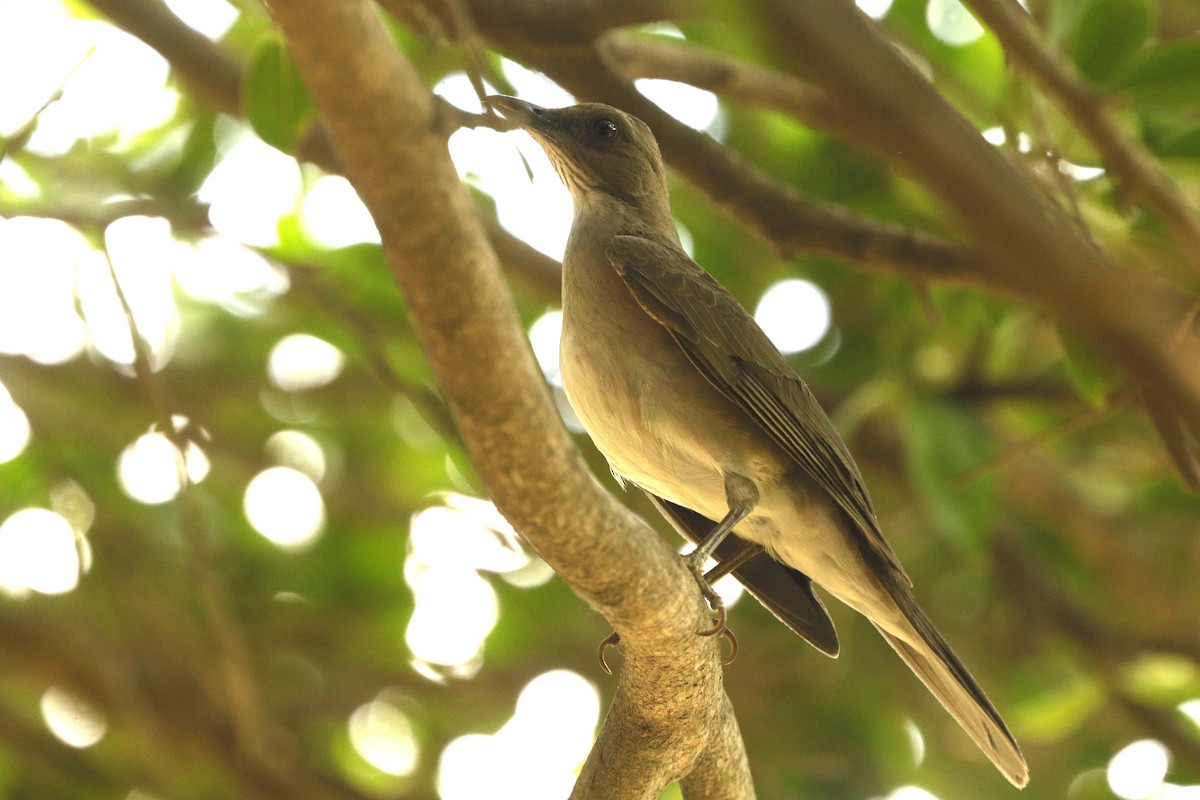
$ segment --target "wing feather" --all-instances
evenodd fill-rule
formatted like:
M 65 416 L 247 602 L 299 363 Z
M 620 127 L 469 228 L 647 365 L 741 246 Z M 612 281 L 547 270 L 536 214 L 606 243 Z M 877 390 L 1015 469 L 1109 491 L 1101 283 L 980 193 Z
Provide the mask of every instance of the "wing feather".
M 719 283 L 680 250 L 639 236 L 619 235 L 607 249 L 611 263 L 644 311 L 667 329 L 689 359 L 714 387 L 741 409 L 837 503 L 862 534 L 868 547 L 907 580 L 906 574 L 880 530 L 865 483 L 846 446 L 812 394 L 746 310 Z

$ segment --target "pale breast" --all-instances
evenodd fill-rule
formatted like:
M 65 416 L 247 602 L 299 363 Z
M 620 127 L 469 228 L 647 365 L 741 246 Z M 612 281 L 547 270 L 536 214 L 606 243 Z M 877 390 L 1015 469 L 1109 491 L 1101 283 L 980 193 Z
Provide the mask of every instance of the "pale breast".
M 617 326 L 612 318 L 574 317 L 565 313 L 560 358 L 564 387 L 573 408 L 594 442 L 618 474 L 639 485 L 678 502 L 711 494 L 713 485 L 720 487 L 719 469 L 710 457 L 690 452 L 686 439 L 672 431 L 672 417 L 665 408 L 682 402 L 678 394 L 691 368 L 671 338 L 638 307 L 622 316 L 626 324 Z
M 587 432 L 618 474 L 658 495 L 719 520 L 727 512 L 723 477 L 729 470 L 750 477 L 769 479 L 783 469 L 772 456 L 776 450 L 744 415 L 700 374 L 667 330 L 644 311 L 608 258 L 608 245 L 621 228 L 620 209 L 604 206 L 601 197 L 595 206 L 581 201 L 564 262 L 563 319 L 560 361 L 565 391 Z

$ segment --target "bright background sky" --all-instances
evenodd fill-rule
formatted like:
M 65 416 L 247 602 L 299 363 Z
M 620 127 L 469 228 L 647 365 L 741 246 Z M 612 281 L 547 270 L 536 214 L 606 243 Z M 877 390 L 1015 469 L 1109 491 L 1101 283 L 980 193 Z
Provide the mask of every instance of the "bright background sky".
M 214 234 L 196 243 L 176 240 L 166 220 L 131 216 L 115 222 L 103 233 L 108 255 L 61 221 L 28 218 L 0 219 L 0 352 L 56 365 L 94 352 L 127 373 L 133 360 L 129 328 L 113 282 L 115 273 L 158 370 L 169 365 L 181 333 L 180 298 L 206 303 L 243 318 L 262 314 L 289 286 L 288 274 L 255 250 L 276 243 L 278 218 L 298 210 L 307 234 L 329 247 L 379 240 L 369 215 L 346 180 L 330 175 L 305 184 L 297 161 L 260 142 L 241 122 L 223 121 L 223 158 L 203 186 L 199 198 L 210 205 Z M 57 0 L 1 0 L 0 5 L 0 73 L 8 76 L 0 93 L 0 135 L 8 136 L 27 123 L 61 85 L 62 97 L 42 112 L 27 150 L 55 157 L 89 136 L 115 136 L 115 148 L 172 117 L 180 98 L 166 84 L 168 69 L 163 59 L 136 39 L 104 23 L 74 19 Z M 565 798 L 600 719 L 600 695 L 588 678 L 559 669 L 532 677 L 513 701 L 513 716 L 497 731 L 465 734 L 438 753 L 423 753 L 402 704 L 384 689 L 345 721 L 352 746 L 375 768 L 393 775 L 409 775 L 423 758 L 439 763 L 438 791 L 444 800 L 484 797 Z M 434 681 L 469 677 L 483 667 L 483 647 L 500 614 L 493 579 L 530 587 L 550 579 L 549 570 L 528 552 L 489 502 L 451 493 L 412 518 L 404 576 L 415 593 L 416 609 L 403 634 L 417 672 Z M 539 147 L 523 134 L 464 128 L 450 137 L 449 150 L 462 177 L 495 198 L 501 224 L 539 250 L 561 259 L 570 222 L 570 199 Z M 326 513 L 322 492 L 327 457 L 320 443 L 304 432 L 284 428 L 266 446 L 275 464 L 254 476 L 245 487 L 244 512 L 254 528 L 280 548 L 301 553 L 323 535 Z M 68 517 L 53 508 L 25 508 L 0 521 L 0 591 L 13 597 L 71 592 L 89 569 L 88 514 Z M 113 467 L 127 496 L 148 506 L 171 502 L 185 484 L 204 482 L 211 466 L 200 443 L 181 454 L 163 433 L 149 428 L 127 446 Z M 784 353 L 799 353 L 817 345 L 830 330 L 832 309 L 823 289 L 804 278 L 790 278 L 747 300 L 760 323 Z M 346 359 L 335 346 L 306 333 L 282 337 L 263 366 L 270 383 L 288 393 L 336 382 Z M 1110 760 L 1106 780 L 1114 793 L 1129 800 L 1199 798 L 1200 789 L 1166 783 L 1169 753 L 1158 741 L 1133 741 Z M 89 747 L 106 735 L 103 714 L 59 687 L 50 686 L 41 700 L 47 728 L 68 746 Z M 722 112 L 713 94 L 664 81 L 641 81 L 638 88 L 686 124 L 721 137 Z M 929 0 L 927 18 L 936 34 L 949 44 L 970 44 L 983 32 L 956 0 Z M 191 26 L 215 40 L 231 25 L 237 12 L 223 0 L 172 0 L 168 5 Z M 19 458 L 33 434 L 26 416 L 0 383 L 0 463 Z M 573 98 L 544 78 L 506 60 L 502 68 L 521 96 L 541 105 L 568 105 Z M 557 344 L 562 317 L 552 308 L 529 329 L 532 346 L 550 382 L 558 383 Z M 439 82 L 434 91 L 468 111 L 481 110 L 466 76 L 456 75 Z M 2 161 L 0 179 L 9 192 L 35 194 L 38 187 L 13 162 Z M 888 795 L 888 800 L 937 800 L 925 789 L 905 785 Z M 887 12 L 888 0 L 860 0 L 859 6 L 875 17 Z M 1180 709 L 1200 721 L 1200 699 Z M 740 587 L 723 581 L 729 602 L 736 602 Z M 920 759 L 922 736 L 913 724 L 914 754 Z

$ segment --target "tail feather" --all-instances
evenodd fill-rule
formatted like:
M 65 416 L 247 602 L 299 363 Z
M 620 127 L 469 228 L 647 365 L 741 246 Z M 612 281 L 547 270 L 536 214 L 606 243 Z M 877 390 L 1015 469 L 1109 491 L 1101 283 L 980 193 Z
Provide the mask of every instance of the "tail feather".
M 916 602 L 907 587 L 895 587 L 892 596 L 917 635 L 918 644 L 900 637 L 876 625 L 889 644 L 1009 781 L 1019 789 L 1028 783 L 1028 768 L 1018 745 L 1002 719 L 983 691 Z

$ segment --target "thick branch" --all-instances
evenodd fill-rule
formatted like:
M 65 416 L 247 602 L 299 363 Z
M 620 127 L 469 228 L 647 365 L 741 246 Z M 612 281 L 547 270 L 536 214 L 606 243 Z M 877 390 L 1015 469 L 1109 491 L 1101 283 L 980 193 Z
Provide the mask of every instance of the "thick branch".
M 1099 152 L 1107 168 L 1131 197 L 1142 202 L 1160 216 L 1173 231 L 1190 262 L 1200 267 L 1200 216 L 1181 195 L 1174 184 L 1140 142 L 1125 132 L 1107 108 L 1103 97 L 1079 77 L 1069 62 L 1039 39 L 1029 15 L 1015 0 L 968 0 L 968 4 L 980 16 L 1001 42 L 1008 56 L 1031 75 L 1085 134 Z
M 550 46 L 534 38 L 538 28 L 510 19 L 496 28 L 482 23 L 479 30 L 497 46 L 551 76 L 581 98 L 609 102 L 642 117 L 654 129 L 667 161 L 748 225 L 785 249 L 806 248 L 905 273 L 908 277 L 964 281 L 1048 307 L 1063 320 L 1085 332 L 1130 370 L 1167 419 L 1186 421 L 1184 442 L 1168 442 L 1183 476 L 1195 475 L 1193 434 L 1200 424 L 1200 340 L 1185 325 L 1190 302 L 1182 294 L 1114 266 L 1021 171 L 981 137 L 852 6 L 830 0 L 802 4 L 766 3 L 759 6 L 764 27 L 799 72 L 838 100 L 840 122 L 854 127 L 860 140 L 891 157 L 958 212 L 975 248 L 851 218 L 845 211 L 817 204 L 751 168 L 703 135 L 685 127 L 641 96 L 592 44 L 556 41 Z M 490 7 L 494 0 L 474 0 L 472 8 Z M 389 7 L 403 6 L 400 0 L 381 0 Z
M 741 747 L 742 736 L 731 707 L 720 719 L 713 722 L 721 727 L 713 731 L 709 748 L 699 756 L 696 769 L 681 782 L 681 787 L 686 800 L 723 800 L 728 797 L 753 796 L 753 788 L 747 781 L 744 785 L 731 787 L 734 791 L 728 791 L 720 779 L 728 774 L 743 775 L 748 782 L 749 771 L 743 763 L 725 763 L 724 759 L 735 758 L 745 759 L 745 754 Z
M 791 75 L 735 59 L 683 41 L 637 35 L 624 31 L 616 31 L 606 37 L 602 43 L 628 77 L 665 79 L 689 84 L 742 103 L 779 112 L 817 129 L 829 131 L 841 127 L 832 99 L 822 90 Z
M 598 74 L 612 81 L 611 69 L 597 60 L 592 40 L 612 28 L 681 15 L 681 9 L 668 0 L 652 3 L 596 3 L 580 1 L 567 4 L 523 2 L 511 6 L 491 0 L 477 0 L 470 6 L 486 38 L 567 84 L 553 64 L 566 52 L 584 53 L 588 59 L 579 66 L 580 83 L 569 84 L 577 94 L 623 105 L 622 98 L 645 104 L 643 115 L 655 115 L 658 136 L 672 131 L 674 142 L 663 150 L 673 166 L 784 252 L 809 249 L 871 268 L 920 280 L 970 281 L 981 257 L 968 247 L 933 236 L 859 217 L 835 206 L 815 201 L 740 162 L 733 154 L 665 114 L 630 87 L 621 86 L 615 94 L 587 87 L 588 63 L 599 63 Z M 218 47 L 189 29 L 154 0 L 99 0 L 94 4 L 121 27 L 138 35 L 165 57 L 185 80 L 203 88 L 200 98 L 226 113 L 240 114 L 240 70 Z M 743 65 L 732 78 L 720 78 L 720 71 L 737 62 L 707 63 L 701 51 L 653 55 L 644 44 L 634 44 L 627 54 L 634 60 L 630 71 L 699 70 L 748 102 L 755 101 L 834 131 L 840 130 L 834 114 L 805 99 L 803 83 L 769 91 L 764 81 L 772 73 Z M 538 282 L 547 275 L 545 260 L 528 248 L 493 236 L 493 245 L 501 255 L 507 272 Z M 341 171 L 320 127 L 300 147 L 300 156 L 334 172 Z M 384 0 L 384 5 L 404 19 L 413 8 L 401 0 Z M 538 294 L 550 298 L 553 286 L 537 282 Z M 716 174 L 705 177 L 715 158 Z M 531 32 L 548 39 L 532 39 Z
M 615 3 L 612 13 L 590 17 L 597 12 L 590 2 L 550 4 L 580 16 L 567 34 L 542 28 L 539 16 L 528 14 L 524 4 L 506 7 L 501 19 L 495 15 L 496 0 L 471 0 L 481 34 L 496 48 L 551 77 L 581 99 L 605 102 L 622 108 L 645 120 L 655 132 L 667 163 L 786 255 L 805 249 L 918 281 L 929 280 L 971 282 L 983 262 L 982 255 L 969 247 L 929 234 L 857 216 L 840 207 L 811 198 L 760 171 L 711 138 L 680 123 L 636 91 L 630 80 L 617 69 L 620 63 L 597 42 L 577 35 L 584 28 L 602 33 L 610 26 L 648 20 L 653 16 L 649 7 L 641 20 L 621 11 L 625 4 Z M 383 6 L 402 18 L 410 7 L 410 0 L 379 0 Z M 428 11 L 440 14 L 440 4 L 433 4 Z
M 679 0 L 571 0 L 567 2 L 548 2 L 544 0 L 473 0 L 468 5 L 479 29 L 502 39 L 523 39 L 534 33 L 544 47 L 590 43 L 609 30 L 684 17 L 694 13 L 692 4 Z M 430 8 L 432 12 L 440 15 L 442 9 Z
M 184 24 L 162 3 L 155 0 L 88 0 L 92 6 L 113 20 L 118 26 L 140 39 L 169 61 L 173 71 L 187 87 L 191 96 L 220 111 L 235 116 L 240 115 L 239 85 L 241 69 L 205 37 Z
M 1151 388 L 1195 431 L 1200 425 L 1200 342 L 1195 335 L 1178 336 L 1190 304 L 1185 296 L 1114 265 L 1017 166 L 989 144 L 869 23 L 854 7 L 835 0 L 816 0 L 801 4 L 767 1 L 760 6 L 763 19 L 770 19 L 777 47 L 799 73 L 839 97 L 847 114 L 853 114 L 858 127 L 892 148 L 898 162 L 959 215 L 964 228 L 988 256 L 987 285 L 1047 307 L 1122 362 L 1139 383 Z
M 631 797 L 653 797 L 662 786 L 689 773 L 698 753 L 709 748 L 714 722 L 729 712 L 722 689 L 717 643 L 694 635 L 706 617 L 692 578 L 667 546 L 602 489 L 587 471 L 564 430 L 532 358 L 467 190 L 460 184 L 439 131 L 433 100 L 413 68 L 399 56 L 371 6 L 362 0 L 279 0 L 270 7 L 320 108 L 346 172 L 375 216 L 387 255 L 410 306 L 417 331 L 437 379 L 452 408 L 479 473 L 500 510 L 579 595 L 601 611 L 621 633 L 627 658 L 616 700 L 584 773 L 606 787 L 619 778 Z M 653 753 L 655 759 L 633 775 L 623 764 L 641 759 L 631 742 Z M 574 796 L 595 797 L 582 780 Z M 743 775 L 724 775 L 729 786 L 746 782 Z M 627 743 L 615 753 L 603 750 L 614 741 Z

